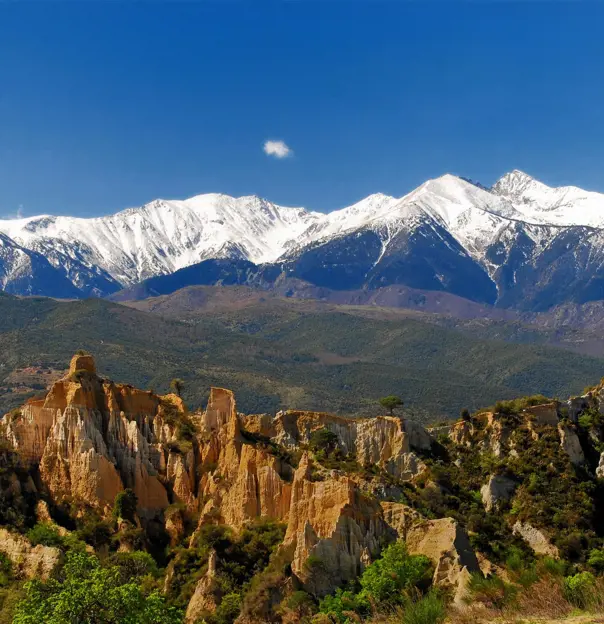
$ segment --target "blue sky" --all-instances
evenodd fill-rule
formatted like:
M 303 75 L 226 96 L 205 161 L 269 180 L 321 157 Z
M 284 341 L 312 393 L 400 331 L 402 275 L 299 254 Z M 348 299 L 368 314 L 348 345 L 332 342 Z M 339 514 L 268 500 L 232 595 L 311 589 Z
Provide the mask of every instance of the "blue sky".
M 43 2 L 0 2 L 0 214 L 105 214 L 159 197 L 181 198 L 201 193 L 258 194 L 279 203 L 325 211 L 344 206 L 377 191 L 400 196 L 428 178 L 451 172 L 490 184 L 506 171 L 517 167 L 552 185 L 572 184 L 604 192 L 604 2 L 394 2 L 318 2 Z M 294 155 L 281 159 L 265 154 L 263 145 L 266 140 L 284 140 Z

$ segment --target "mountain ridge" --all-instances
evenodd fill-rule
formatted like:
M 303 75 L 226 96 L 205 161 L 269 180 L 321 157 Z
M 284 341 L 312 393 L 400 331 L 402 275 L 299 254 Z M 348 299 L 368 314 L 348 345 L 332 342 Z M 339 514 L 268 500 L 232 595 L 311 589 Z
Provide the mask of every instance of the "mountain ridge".
M 376 288 L 392 285 L 449 292 L 484 304 L 539 310 L 570 301 L 583 302 L 604 298 L 601 275 L 604 270 L 604 195 L 572 187 L 550 188 L 517 169 L 500 178 L 491 189 L 451 174 L 429 180 L 399 199 L 378 192 L 348 207 L 327 214 L 280 206 L 256 196 L 234 198 L 221 194 L 199 195 L 186 200 L 158 200 L 105 217 L 82 219 L 43 216 L 0 221 L 0 232 L 14 244 L 42 255 L 72 283 L 81 296 L 107 296 L 148 279 L 170 275 L 209 260 L 253 262 L 259 274 L 294 276 L 315 285 L 339 289 Z M 9 269 L 4 287 L 12 282 Z

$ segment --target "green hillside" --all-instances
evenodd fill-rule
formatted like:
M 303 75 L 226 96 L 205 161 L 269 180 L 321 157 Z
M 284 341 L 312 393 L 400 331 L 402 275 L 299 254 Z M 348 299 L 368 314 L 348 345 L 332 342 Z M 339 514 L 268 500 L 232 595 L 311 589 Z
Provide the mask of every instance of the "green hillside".
M 203 403 L 212 384 L 234 389 L 243 412 L 275 411 L 285 406 L 348 413 L 378 411 L 377 399 L 392 392 L 403 397 L 408 408 L 419 418 L 432 420 L 447 415 L 456 415 L 462 407 L 475 408 L 505 398 L 534 393 L 563 397 L 581 391 L 587 380 L 595 382 L 604 374 L 604 358 L 589 357 L 542 344 L 520 344 L 485 338 L 476 328 L 461 330 L 437 324 L 418 313 L 381 318 L 348 313 L 346 308 L 307 306 L 285 300 L 261 300 L 241 309 L 221 309 L 181 321 L 96 299 L 64 303 L 49 299 L 0 297 L 0 412 L 21 403 L 24 397 L 6 378 L 15 370 L 31 365 L 64 368 L 75 349 L 83 348 L 95 354 L 100 371 L 109 377 L 165 391 L 171 379 L 178 376 L 186 382 L 185 398 L 192 408 Z M 540 341 L 542 337 L 537 331 L 533 340 Z

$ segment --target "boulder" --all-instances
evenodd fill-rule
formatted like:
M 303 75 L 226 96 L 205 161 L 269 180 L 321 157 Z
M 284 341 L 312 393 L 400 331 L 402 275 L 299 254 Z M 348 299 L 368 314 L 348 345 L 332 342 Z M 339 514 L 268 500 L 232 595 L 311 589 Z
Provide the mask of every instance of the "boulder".
M 443 518 L 435 520 L 425 520 L 417 523 L 408 530 L 405 540 L 410 553 L 424 555 L 432 561 L 435 567 L 433 582 L 436 586 L 462 592 L 469 579 L 469 574 L 481 570 L 475 553 L 470 544 L 467 533 L 459 525 L 456 521 L 450 518 Z
M 489 512 L 495 509 L 499 503 L 509 501 L 512 497 L 517 486 L 517 484 L 512 480 L 503 476 L 491 475 L 487 483 L 480 490 L 482 499 L 485 509 Z
M 558 557 L 559 553 L 557 547 L 552 544 L 544 533 L 538 529 L 534 527 L 529 523 L 524 523 L 517 521 L 513 527 L 513 532 L 518 535 L 519 535 L 526 541 L 536 554 Z

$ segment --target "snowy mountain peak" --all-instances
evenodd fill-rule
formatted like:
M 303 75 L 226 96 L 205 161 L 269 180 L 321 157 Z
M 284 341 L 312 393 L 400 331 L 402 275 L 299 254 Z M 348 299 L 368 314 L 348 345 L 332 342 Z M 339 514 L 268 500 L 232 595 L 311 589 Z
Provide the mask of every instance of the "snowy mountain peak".
M 492 191 L 496 194 L 510 197 L 521 198 L 526 191 L 532 188 L 548 189 L 548 187 L 522 171 L 516 169 L 511 172 L 504 175 L 492 186 Z
M 443 230 L 477 262 L 484 263 L 488 249 L 495 239 L 516 228 L 524 228 L 532 241 L 534 226 L 588 226 L 604 229 L 604 195 L 573 187 L 551 188 L 518 169 L 503 176 L 490 190 L 471 180 L 448 174 L 427 181 L 407 195 L 397 198 L 381 193 L 375 193 L 345 208 L 328 213 L 311 212 L 301 207 L 280 206 L 256 195 L 237 197 L 216 193 L 198 195 L 182 200 L 157 199 L 137 208 L 130 208 L 114 214 L 90 219 L 48 215 L 0 221 L 0 236 L 5 253 L 4 266 L 8 264 L 10 246 L 11 280 L 20 266 L 49 264 L 44 271 L 58 270 L 84 296 L 108 293 L 151 277 L 170 273 L 208 259 L 248 260 L 256 264 L 281 262 L 298 254 L 307 247 L 322 245 L 332 240 L 369 233 L 379 239 L 383 255 L 397 235 L 411 236 L 415 231 Z

